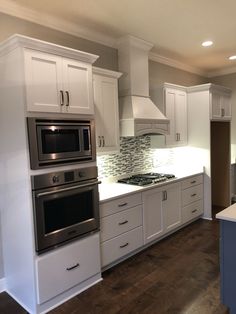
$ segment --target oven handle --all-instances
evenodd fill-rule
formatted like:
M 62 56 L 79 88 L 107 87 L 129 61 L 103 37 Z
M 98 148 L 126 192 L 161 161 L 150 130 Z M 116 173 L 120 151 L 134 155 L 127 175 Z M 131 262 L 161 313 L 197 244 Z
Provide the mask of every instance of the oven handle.
M 36 195 L 37 198 L 44 196 L 50 195 L 52 194 L 59 193 L 72 190 L 80 188 L 87 187 L 99 184 L 101 183 L 101 181 L 97 181 L 93 183 L 91 183 L 83 184 L 70 187 L 66 188 L 63 188 L 59 190 L 39 193 L 37 194 Z

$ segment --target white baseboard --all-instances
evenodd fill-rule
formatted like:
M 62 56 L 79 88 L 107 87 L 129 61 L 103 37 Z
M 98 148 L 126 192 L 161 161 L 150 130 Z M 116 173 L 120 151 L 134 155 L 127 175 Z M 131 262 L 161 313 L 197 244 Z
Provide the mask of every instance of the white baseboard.
M 6 290 L 5 282 L 5 278 L 1 278 L 0 281 L 0 293 Z

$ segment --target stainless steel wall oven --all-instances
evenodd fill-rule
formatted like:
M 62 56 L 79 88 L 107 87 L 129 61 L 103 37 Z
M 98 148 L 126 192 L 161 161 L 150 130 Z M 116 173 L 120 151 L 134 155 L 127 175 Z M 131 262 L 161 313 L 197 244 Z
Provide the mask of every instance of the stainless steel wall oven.
M 94 161 L 96 157 L 95 131 L 93 119 L 65 119 L 61 120 L 55 119 L 37 118 L 27 117 L 30 158 L 31 169 L 37 169 L 45 167 L 70 163 L 84 161 Z
M 36 250 L 39 254 L 45 251 L 66 243 L 67 242 L 77 238 L 99 230 L 99 201 L 98 192 L 97 167 L 89 167 L 85 168 L 56 172 L 33 176 L 31 177 L 32 181 L 35 235 Z

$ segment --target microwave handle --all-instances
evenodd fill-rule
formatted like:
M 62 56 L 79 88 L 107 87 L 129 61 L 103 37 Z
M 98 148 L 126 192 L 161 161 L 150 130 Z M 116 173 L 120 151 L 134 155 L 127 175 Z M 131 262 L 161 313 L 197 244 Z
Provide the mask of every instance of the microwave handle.
M 36 194 L 37 199 L 38 198 L 44 196 L 51 195 L 57 193 L 59 193 L 67 191 L 74 190 L 79 188 L 88 187 L 94 185 L 100 184 L 101 182 L 102 181 L 97 181 L 93 183 L 88 183 L 74 186 L 66 188 L 63 188 L 55 191 L 54 189 L 54 191 L 44 192 Z

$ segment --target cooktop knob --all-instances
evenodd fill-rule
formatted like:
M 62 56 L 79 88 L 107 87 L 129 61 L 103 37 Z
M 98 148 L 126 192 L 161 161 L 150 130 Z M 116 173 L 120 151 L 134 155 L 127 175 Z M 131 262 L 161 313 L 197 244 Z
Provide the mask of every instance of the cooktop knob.
M 59 176 L 55 175 L 52 177 L 53 184 L 54 183 L 58 183 L 59 181 Z

